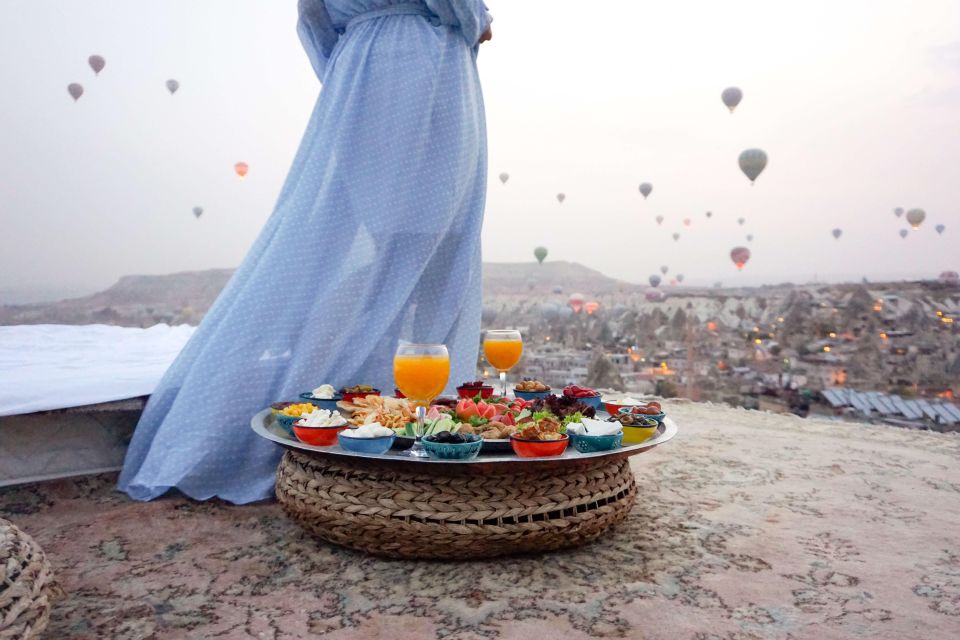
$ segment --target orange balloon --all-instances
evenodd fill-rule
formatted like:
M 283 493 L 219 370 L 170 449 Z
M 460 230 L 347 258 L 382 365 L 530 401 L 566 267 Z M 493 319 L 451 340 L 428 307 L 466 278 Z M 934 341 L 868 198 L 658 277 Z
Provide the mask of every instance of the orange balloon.
M 249 168 L 247 163 L 243 162 L 237 162 L 234 166 L 235 171 L 239 177 L 243 178 L 247 175 Z
M 600 305 L 597 301 L 591 301 L 584 304 L 584 308 L 588 315 L 590 315 L 598 309 Z

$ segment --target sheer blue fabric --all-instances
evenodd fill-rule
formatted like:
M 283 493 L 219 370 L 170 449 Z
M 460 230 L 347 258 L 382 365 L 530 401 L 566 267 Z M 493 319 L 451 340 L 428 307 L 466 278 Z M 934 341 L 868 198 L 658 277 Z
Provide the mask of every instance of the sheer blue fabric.
M 477 41 L 490 20 L 483 4 L 475 0 L 388 1 L 384 0 L 301 0 L 298 31 L 323 87 L 302 142 L 274 210 L 250 252 L 151 397 L 133 437 L 118 486 L 135 499 L 149 500 L 174 487 L 199 500 L 216 496 L 238 504 L 271 497 L 280 450 L 251 432 L 250 417 L 276 400 L 290 400 L 324 382 L 336 385 L 367 383 L 392 393 L 392 357 L 399 340 L 446 343 L 451 353 L 451 386 L 474 377 L 479 344 L 481 292 L 480 234 L 486 187 L 486 138 L 483 103 L 476 66 Z

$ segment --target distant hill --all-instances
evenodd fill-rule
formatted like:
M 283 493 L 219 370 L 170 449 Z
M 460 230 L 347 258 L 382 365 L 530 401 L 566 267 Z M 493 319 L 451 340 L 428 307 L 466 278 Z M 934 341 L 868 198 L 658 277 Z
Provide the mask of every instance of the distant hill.
M 233 273 L 234 269 L 214 269 L 161 275 L 127 275 L 106 290 L 87 296 L 59 301 L 16 305 L 0 305 L 0 325 L 53 323 L 60 324 L 77 324 L 100 323 L 127 326 L 151 326 L 159 322 L 196 324 L 212 304 Z M 541 264 L 529 263 L 488 263 L 484 265 L 484 297 L 492 297 L 548 293 L 558 286 L 567 294 L 577 291 L 589 296 L 636 288 L 578 264 L 567 262 L 548 262 Z

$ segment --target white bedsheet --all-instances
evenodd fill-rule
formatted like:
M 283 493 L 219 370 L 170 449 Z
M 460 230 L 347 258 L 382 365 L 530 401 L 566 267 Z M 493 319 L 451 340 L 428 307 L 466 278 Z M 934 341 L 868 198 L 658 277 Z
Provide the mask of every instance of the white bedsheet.
M 160 379 L 192 334 L 195 328 L 188 325 L 171 326 L 160 324 L 146 329 L 98 325 L 30 325 L 0 326 L 0 416 L 21 414 L 131 398 L 151 394 Z

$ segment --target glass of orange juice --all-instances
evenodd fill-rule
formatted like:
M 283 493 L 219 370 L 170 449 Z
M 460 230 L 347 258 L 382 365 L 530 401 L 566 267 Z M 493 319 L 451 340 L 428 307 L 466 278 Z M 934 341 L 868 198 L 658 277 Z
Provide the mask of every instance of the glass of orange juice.
M 506 373 L 518 363 L 521 357 L 523 349 L 523 344 L 520 332 L 516 330 L 489 330 L 485 332 L 483 343 L 485 357 L 492 366 L 498 370 L 502 388 L 502 396 L 507 397 Z
M 421 441 L 424 429 L 426 410 L 432 400 L 441 394 L 448 381 L 450 369 L 449 355 L 446 346 L 442 344 L 423 344 L 401 343 L 398 347 L 394 357 L 394 374 L 396 386 L 406 398 L 415 404 L 416 415 L 415 440 L 414 446 L 408 451 L 408 455 L 416 457 L 426 457 L 427 453 L 423 448 Z

